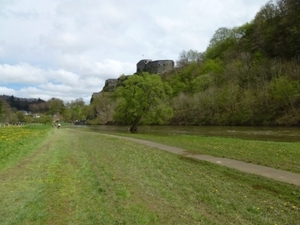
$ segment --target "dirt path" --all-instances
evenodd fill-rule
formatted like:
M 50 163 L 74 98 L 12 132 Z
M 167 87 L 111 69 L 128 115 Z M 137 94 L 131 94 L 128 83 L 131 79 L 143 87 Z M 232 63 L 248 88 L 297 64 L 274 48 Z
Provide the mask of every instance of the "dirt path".
M 258 175 L 273 179 L 275 180 L 300 186 L 300 174 L 290 172 L 276 169 L 264 166 L 262 166 L 250 163 L 246 163 L 241 161 L 231 159 L 215 157 L 207 155 L 193 154 L 184 149 L 166 145 L 161 144 L 149 141 L 138 139 L 113 135 L 103 134 L 104 135 L 128 140 L 142 144 L 160 149 L 166 151 L 187 157 L 206 161 L 220 165 L 236 169 L 244 172 Z

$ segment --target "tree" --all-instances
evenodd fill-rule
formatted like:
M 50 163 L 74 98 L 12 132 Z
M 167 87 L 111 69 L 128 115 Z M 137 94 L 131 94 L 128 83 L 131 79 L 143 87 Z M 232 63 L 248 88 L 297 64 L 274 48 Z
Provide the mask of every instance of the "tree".
M 221 58 L 225 55 L 223 54 L 235 45 L 233 44 L 236 44 L 238 39 L 241 38 L 242 34 L 241 33 L 237 28 L 233 29 L 222 27 L 217 30 L 210 41 L 210 43 L 205 53 L 204 52 L 205 58 L 206 59 L 212 59 Z
M 65 107 L 63 111 L 63 116 L 65 120 L 70 121 L 73 123 L 77 120 L 85 120 L 87 116 L 83 115 L 82 110 L 84 108 L 85 104 L 84 100 L 81 98 L 79 98 L 74 101 L 68 102 L 67 102 Z
M 64 108 L 64 104 L 63 100 L 57 98 L 53 98 L 49 100 L 48 99 L 47 103 L 49 107 L 49 112 L 51 115 L 60 114 L 63 112 Z
M 96 115 L 96 121 L 101 124 L 106 124 L 112 121 L 113 119 L 113 114 L 116 104 L 116 102 L 112 100 L 112 93 L 110 92 L 102 92 L 99 96 L 95 97 L 91 105 L 95 115 Z
M 176 66 L 178 67 L 182 67 L 186 66 L 191 63 L 197 62 L 197 63 L 202 61 L 203 57 L 203 53 L 197 52 L 199 51 L 192 50 L 186 51 L 184 50 L 180 53 L 179 58 L 176 62 Z
M 114 116 L 114 120 L 118 122 L 122 121 L 124 123 L 131 125 L 130 130 L 132 133 L 137 131 L 137 127 L 139 123 L 156 124 L 161 124 L 172 117 L 173 111 L 169 104 L 169 97 L 172 94 L 172 90 L 168 84 L 163 82 L 159 75 L 146 73 L 141 73 L 143 74 L 129 76 L 127 80 L 124 81 L 123 86 L 118 87 L 115 93 L 115 97 L 119 100 Z
M 24 122 L 25 120 L 25 116 L 23 111 L 18 111 L 17 110 L 16 115 L 18 119 L 18 122 Z

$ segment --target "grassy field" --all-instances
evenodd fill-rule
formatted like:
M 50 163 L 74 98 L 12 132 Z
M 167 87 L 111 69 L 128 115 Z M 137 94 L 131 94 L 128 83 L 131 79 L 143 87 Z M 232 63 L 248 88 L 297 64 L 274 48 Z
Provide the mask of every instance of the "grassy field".
M 1 154 L 2 166 L 0 170 L 0 224 L 133 224 L 293 224 L 300 219 L 300 188 L 295 186 L 274 181 L 205 162 L 194 160 L 121 139 L 103 136 L 98 133 L 72 129 L 36 128 L 29 127 L 12 130 L 1 130 L 1 151 L 11 151 L 11 154 Z M 14 132 L 21 132 L 18 139 L 7 139 L 12 136 Z M 17 151 L 18 143 L 24 143 Z M 35 135 L 26 136 L 25 131 Z M 224 145 L 229 140 L 224 138 Z M 8 136 L 2 134 L 11 132 Z M 234 140 L 231 147 L 234 148 Z
M 191 152 L 210 155 L 214 156 L 234 159 L 242 161 L 284 170 L 293 172 L 300 173 L 300 142 L 277 142 L 269 141 L 247 140 L 243 140 L 235 138 L 213 137 L 208 137 L 188 135 L 178 135 L 142 134 L 119 133 L 116 135 L 127 136 L 156 142 L 185 149 Z

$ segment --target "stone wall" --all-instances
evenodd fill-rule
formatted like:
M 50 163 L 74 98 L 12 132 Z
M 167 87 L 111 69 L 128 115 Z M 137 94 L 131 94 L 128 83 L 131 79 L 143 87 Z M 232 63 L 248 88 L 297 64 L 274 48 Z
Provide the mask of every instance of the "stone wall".
M 153 61 L 149 59 L 142 59 L 144 60 L 140 60 L 137 64 L 137 69 L 136 73 L 146 72 L 158 74 L 162 74 L 166 72 L 168 72 L 174 69 L 174 61 L 172 60 L 159 60 Z

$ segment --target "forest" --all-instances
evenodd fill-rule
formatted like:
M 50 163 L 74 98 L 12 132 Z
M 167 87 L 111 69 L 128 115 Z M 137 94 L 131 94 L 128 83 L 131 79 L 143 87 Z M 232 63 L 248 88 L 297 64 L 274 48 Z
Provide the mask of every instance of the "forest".
M 207 48 L 203 53 L 196 50 L 185 50 L 180 53 L 174 70 L 160 75 L 138 74 L 120 76 L 116 90 L 112 92 L 103 90 L 97 97 L 92 97 L 90 105 L 85 105 L 81 98 L 66 104 L 55 98 L 41 104 L 36 104 L 31 106 L 32 111 L 48 116 L 46 121 L 51 120 L 51 116 L 56 115 L 58 119 L 70 122 L 84 120 L 88 124 L 132 124 L 133 119 L 140 124 L 204 125 L 233 125 L 254 126 L 273 125 L 300 126 L 300 2 L 296 0 L 277 0 L 270 1 L 261 8 L 253 20 L 241 26 L 232 28 L 222 27 L 216 30 Z M 6 114 L 4 113 L 5 103 L 1 103 L 2 107 L 2 122 Z M 150 91 L 155 87 L 155 91 Z

